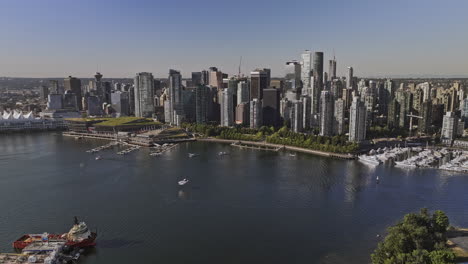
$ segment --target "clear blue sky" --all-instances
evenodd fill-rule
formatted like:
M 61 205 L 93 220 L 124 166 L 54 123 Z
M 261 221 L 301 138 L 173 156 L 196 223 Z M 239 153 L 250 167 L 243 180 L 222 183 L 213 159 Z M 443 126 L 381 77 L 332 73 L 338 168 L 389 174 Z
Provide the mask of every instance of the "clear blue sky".
M 82 77 L 91 77 L 98 67 L 105 77 L 132 77 L 136 72 L 148 71 L 159 77 L 166 77 L 169 67 L 181 70 L 184 77 L 189 77 L 190 72 L 214 66 L 230 74 L 236 73 L 240 56 L 243 56 L 242 72 L 246 73 L 257 67 L 271 67 L 273 76 L 282 76 L 284 61 L 299 59 L 300 53 L 306 49 L 325 52 L 325 60 L 330 59 L 334 48 L 338 64 L 338 74 L 344 74 L 347 66 L 352 65 L 357 76 L 424 74 L 453 75 L 468 75 L 468 0 L 371 0 L 367 1 L 335 0 L 289 0 L 285 1 L 265 0 L 238 0 L 234 1 L 208 0 L 1 0 L 0 7 L 0 76 L 37 77 L 59 77 L 71 75 Z

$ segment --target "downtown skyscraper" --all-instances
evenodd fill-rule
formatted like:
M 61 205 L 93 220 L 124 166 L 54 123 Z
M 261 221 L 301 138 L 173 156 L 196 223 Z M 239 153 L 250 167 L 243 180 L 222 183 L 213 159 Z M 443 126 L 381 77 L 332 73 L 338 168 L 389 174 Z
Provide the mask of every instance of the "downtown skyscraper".
M 134 83 L 135 109 L 135 117 L 152 117 L 155 109 L 154 106 L 154 78 L 152 74 L 147 72 L 140 72 L 142 73 L 137 73 L 134 79 Z
M 358 143 L 364 141 L 366 137 L 366 108 L 364 104 L 360 99 L 359 96 L 354 96 L 353 99 L 350 110 L 349 136 L 349 141 L 356 142 Z
M 320 98 L 321 92 L 323 89 L 323 52 L 316 52 L 314 53 L 313 62 L 313 77 L 314 81 L 313 85 L 312 104 L 312 114 L 318 114 L 320 110 L 319 107 Z
M 311 82 L 312 62 L 312 54 L 310 50 L 305 50 L 301 55 L 301 63 L 300 61 L 301 70 L 300 77 L 302 82 L 302 86 L 306 89 L 311 87 Z
M 168 101 L 167 99 L 164 107 L 165 109 L 165 116 L 166 122 L 173 124 L 180 124 L 183 118 L 182 91 L 182 77 L 179 71 L 171 69 L 170 68 L 169 73 Z
M 334 131 L 333 132 L 334 110 L 334 102 L 332 93 L 328 90 L 325 90 L 321 92 L 320 107 L 320 135 L 323 136 L 332 136 Z

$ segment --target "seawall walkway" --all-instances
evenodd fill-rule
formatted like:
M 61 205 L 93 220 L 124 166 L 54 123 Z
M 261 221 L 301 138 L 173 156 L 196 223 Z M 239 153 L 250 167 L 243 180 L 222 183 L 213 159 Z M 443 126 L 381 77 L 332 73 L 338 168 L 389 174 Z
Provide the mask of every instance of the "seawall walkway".
M 275 144 L 264 142 L 266 141 L 260 142 L 249 141 L 235 140 L 222 139 L 210 138 L 196 138 L 197 141 L 205 142 L 226 143 L 230 144 L 239 142 L 244 145 L 263 146 L 274 148 L 282 148 L 286 150 L 299 152 L 328 157 L 330 157 L 350 160 L 356 158 L 356 156 L 352 154 L 344 154 L 327 152 L 292 146 Z

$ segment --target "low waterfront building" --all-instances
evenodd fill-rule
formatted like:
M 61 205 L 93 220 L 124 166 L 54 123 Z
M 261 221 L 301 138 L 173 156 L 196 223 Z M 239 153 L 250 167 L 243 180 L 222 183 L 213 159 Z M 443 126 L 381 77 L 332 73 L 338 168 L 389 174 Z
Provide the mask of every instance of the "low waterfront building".
M 10 112 L 4 111 L 0 118 L 0 132 L 25 131 L 34 131 L 49 130 L 66 129 L 66 124 L 62 120 L 50 119 L 38 117 L 34 117 L 32 112 L 25 114 L 19 111 L 14 111 Z

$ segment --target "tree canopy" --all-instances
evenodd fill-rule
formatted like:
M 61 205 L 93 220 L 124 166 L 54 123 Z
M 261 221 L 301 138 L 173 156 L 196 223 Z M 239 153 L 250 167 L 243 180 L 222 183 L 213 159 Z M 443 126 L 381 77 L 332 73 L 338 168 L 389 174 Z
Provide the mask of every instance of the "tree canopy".
M 395 225 L 388 228 L 388 234 L 383 242 L 379 243 L 377 248 L 371 256 L 372 264 L 453 264 L 456 256 L 447 248 L 446 241 L 446 232 L 449 225 L 449 220 L 443 211 L 435 211 L 431 216 L 427 209 L 421 209 L 420 213 L 412 213 L 405 215 L 403 219 Z

